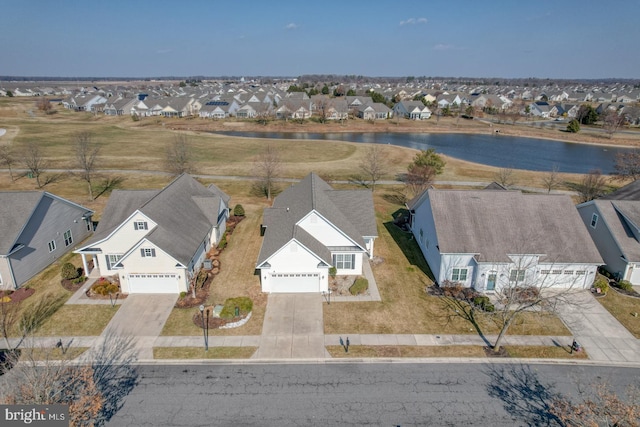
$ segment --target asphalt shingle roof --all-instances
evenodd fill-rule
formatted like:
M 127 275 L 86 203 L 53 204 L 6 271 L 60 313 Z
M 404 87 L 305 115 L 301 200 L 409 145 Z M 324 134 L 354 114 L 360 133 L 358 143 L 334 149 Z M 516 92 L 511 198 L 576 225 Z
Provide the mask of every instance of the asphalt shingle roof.
M 0 254 L 6 255 L 11 251 L 22 229 L 43 197 L 44 192 L 24 191 L 26 192 L 0 192 Z

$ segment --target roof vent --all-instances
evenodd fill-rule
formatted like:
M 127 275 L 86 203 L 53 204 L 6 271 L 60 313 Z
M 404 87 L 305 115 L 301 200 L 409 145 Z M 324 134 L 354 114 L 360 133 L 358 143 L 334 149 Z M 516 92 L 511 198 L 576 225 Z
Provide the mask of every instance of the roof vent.
M 289 212 L 290 208 L 288 207 L 287 206 L 286 211 Z

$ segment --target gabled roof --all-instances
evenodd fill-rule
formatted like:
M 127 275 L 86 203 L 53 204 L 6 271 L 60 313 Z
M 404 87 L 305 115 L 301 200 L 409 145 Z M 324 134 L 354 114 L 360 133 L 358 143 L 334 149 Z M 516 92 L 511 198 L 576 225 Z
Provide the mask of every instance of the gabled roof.
M 91 210 L 67 200 L 43 191 L 18 191 L 16 192 L 0 192 L 0 254 L 5 255 L 9 254 L 14 247 L 24 227 L 27 223 L 38 206 L 44 198 L 52 198 L 77 207 L 79 210 L 83 210 L 87 213 L 94 213 Z
M 640 200 L 640 180 L 636 180 L 626 185 L 611 193 L 605 195 L 600 198 L 600 200 Z
M 161 248 L 181 263 L 188 264 L 206 235 L 217 222 L 221 203 L 227 204 L 230 198 L 215 186 L 205 187 L 188 174 L 182 174 L 162 190 L 116 190 L 111 194 L 95 235 L 84 247 L 93 245 L 111 235 L 125 220 L 138 211 L 156 223 L 157 227 L 150 231 L 145 237 L 151 242 Z
M 371 193 L 365 190 L 335 190 L 314 173 L 310 173 L 301 181 L 282 192 L 274 201 L 273 206 L 264 210 L 263 225 L 267 227 L 258 260 L 258 266 L 264 262 L 294 237 L 321 258 L 329 263 L 331 262 L 329 249 L 322 244 L 297 225 L 300 221 L 310 213 L 314 211 L 336 227 L 357 245 L 364 249 L 366 247 L 363 236 L 377 237 L 377 230 Z
M 622 200 L 608 200 L 598 199 L 581 205 L 581 206 L 593 203 L 612 236 L 617 243 L 621 253 L 628 262 L 640 262 L 640 243 L 637 238 L 637 229 L 640 225 L 638 215 L 640 211 L 640 201 L 634 200 L 620 201 Z M 632 229 L 632 227 L 636 228 L 636 234 Z
M 560 263 L 586 263 L 603 264 L 602 259 L 576 209 L 570 197 L 565 195 L 538 195 L 523 194 L 519 191 L 491 190 L 439 190 L 432 189 L 427 190 L 438 240 L 440 253 L 455 253 L 476 254 L 479 262 L 510 262 L 509 255 L 520 254 L 543 254 L 542 261 Z

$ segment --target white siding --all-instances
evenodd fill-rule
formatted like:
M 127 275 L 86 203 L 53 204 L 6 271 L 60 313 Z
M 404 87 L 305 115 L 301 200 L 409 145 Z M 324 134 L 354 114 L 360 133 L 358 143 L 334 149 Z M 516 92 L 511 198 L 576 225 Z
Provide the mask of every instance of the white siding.
M 318 267 L 320 260 L 308 250 L 294 240 L 292 240 L 268 260 L 272 268 L 265 269 L 261 269 L 262 292 L 277 292 L 277 277 L 273 278 L 273 274 L 294 273 L 320 273 L 319 291 L 328 291 L 328 268 Z
M 353 246 L 354 242 L 346 236 L 335 227 L 315 212 L 312 212 L 301 220 L 298 225 L 303 229 L 310 234 L 324 245 L 327 246 Z
M 130 290 L 126 279 L 129 274 L 153 273 L 174 273 L 178 275 L 178 292 L 187 291 L 187 282 L 186 271 L 184 268 L 176 267 L 177 261 L 161 249 L 146 240 L 133 249 L 130 254 L 121 260 L 124 268 L 119 270 L 114 271 L 119 274 L 123 292 L 128 293 Z M 155 257 L 142 257 L 140 250 L 144 248 L 151 248 L 155 249 Z

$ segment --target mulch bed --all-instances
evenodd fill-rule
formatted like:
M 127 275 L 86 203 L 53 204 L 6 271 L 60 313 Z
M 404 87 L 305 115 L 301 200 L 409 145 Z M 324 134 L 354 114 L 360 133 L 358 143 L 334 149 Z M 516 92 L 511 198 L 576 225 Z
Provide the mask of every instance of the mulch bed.
M 29 297 L 35 293 L 35 289 L 27 288 L 20 288 L 14 291 L 0 291 L 0 298 L 7 296 L 9 296 L 12 302 L 16 303 L 24 300 Z
M 207 320 L 209 330 L 210 329 L 216 329 L 221 327 L 227 324 L 237 322 L 247 317 L 245 316 L 240 316 L 229 319 L 225 319 L 218 317 L 212 317 L 210 314 Z M 194 325 L 200 328 L 203 328 L 203 324 L 202 313 L 197 311 L 192 318 Z
M 78 290 L 86 283 L 87 279 L 86 277 L 85 280 L 79 283 L 75 283 L 71 280 L 67 279 L 62 279 L 61 282 L 62 287 L 68 291 L 72 292 L 76 292 Z
M 640 294 L 634 290 L 628 291 L 617 287 L 613 285 L 610 286 L 610 287 L 619 293 L 628 296 L 638 298 L 640 298 Z
M 176 308 L 189 308 L 198 307 L 203 304 L 207 300 L 209 293 L 210 285 L 212 280 L 215 275 L 211 272 L 208 272 L 207 278 L 204 283 L 202 287 L 196 291 L 196 297 L 194 298 L 192 297 L 192 293 L 188 292 L 185 297 L 178 299 L 175 305 Z

